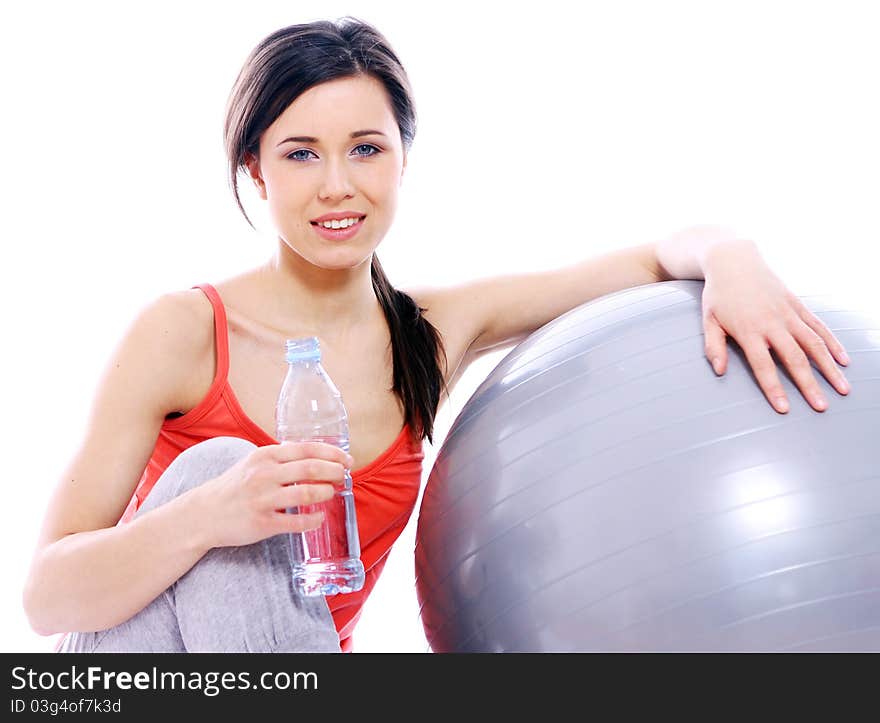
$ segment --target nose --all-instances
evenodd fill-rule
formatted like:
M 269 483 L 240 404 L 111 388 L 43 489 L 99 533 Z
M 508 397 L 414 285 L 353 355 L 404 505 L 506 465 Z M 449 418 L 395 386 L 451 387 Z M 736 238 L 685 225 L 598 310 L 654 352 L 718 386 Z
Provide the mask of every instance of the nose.
M 344 161 L 337 159 L 329 159 L 325 165 L 324 173 L 321 179 L 318 195 L 322 201 L 334 202 L 353 197 L 355 190 Z

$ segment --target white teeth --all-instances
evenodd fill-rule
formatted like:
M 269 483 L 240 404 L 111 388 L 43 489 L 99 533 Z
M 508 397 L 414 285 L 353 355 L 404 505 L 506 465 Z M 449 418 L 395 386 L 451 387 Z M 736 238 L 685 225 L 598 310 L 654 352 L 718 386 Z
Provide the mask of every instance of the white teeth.
M 346 228 L 351 226 L 358 222 L 359 218 L 353 217 L 340 220 L 325 221 L 318 224 L 329 229 L 335 229 Z

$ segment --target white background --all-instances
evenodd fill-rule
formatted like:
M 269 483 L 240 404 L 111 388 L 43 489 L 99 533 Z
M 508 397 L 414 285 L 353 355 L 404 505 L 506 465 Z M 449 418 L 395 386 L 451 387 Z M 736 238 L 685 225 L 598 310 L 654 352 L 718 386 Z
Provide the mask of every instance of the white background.
M 4 4 L 0 16 L 2 183 L 2 413 L 3 475 L 1 645 L 7 651 L 48 651 L 56 639 L 33 634 L 20 607 L 22 585 L 49 492 L 80 439 L 95 385 L 109 353 L 140 306 L 166 291 L 214 281 L 266 260 L 275 248 L 259 202 L 244 198 L 261 233 L 253 233 L 239 214 L 226 184 L 222 131 L 224 103 L 243 60 L 259 39 L 283 25 L 350 14 L 376 24 L 396 49 L 412 78 L 420 120 L 396 221 L 378 252 L 393 284 L 402 287 L 569 264 L 604 251 L 651 240 L 693 223 L 722 223 L 757 241 L 776 272 L 798 293 L 847 291 L 874 305 L 880 231 L 876 205 L 880 194 L 880 104 L 876 104 L 880 30 L 866 2 L 540 2 L 518 3 L 260 2 L 156 2 L 139 4 L 79 1 Z M 357 651 L 426 652 L 413 583 L 414 514 L 365 609 L 355 639 Z M 450 423 L 476 387 L 507 350 L 475 363 L 437 423 L 435 445 L 425 445 L 425 481 Z

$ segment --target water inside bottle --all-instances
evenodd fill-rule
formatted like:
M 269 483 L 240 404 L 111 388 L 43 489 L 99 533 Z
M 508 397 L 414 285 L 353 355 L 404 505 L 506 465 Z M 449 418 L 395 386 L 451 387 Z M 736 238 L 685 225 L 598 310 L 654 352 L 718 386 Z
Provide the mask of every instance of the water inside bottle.
M 290 510 L 304 513 L 323 512 L 324 519 L 320 527 L 291 535 L 292 573 L 294 587 L 301 595 L 312 596 L 354 592 L 362 588 L 364 581 L 364 569 L 360 557 L 359 539 L 350 471 L 346 470 L 344 481 L 336 485 L 336 492 L 330 500 L 317 504 L 300 506 Z M 314 441 L 321 441 L 341 448 L 347 453 L 349 449 L 348 438 L 337 436 L 318 436 L 309 438 Z

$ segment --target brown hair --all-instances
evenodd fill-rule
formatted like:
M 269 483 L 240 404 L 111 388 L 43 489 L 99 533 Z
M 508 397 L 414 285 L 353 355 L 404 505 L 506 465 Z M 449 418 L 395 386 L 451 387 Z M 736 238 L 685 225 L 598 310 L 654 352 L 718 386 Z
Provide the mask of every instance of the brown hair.
M 240 210 L 253 229 L 239 196 L 238 172 L 244 170 L 247 154 L 258 157 L 260 136 L 299 95 L 317 84 L 344 77 L 367 75 L 379 80 L 387 91 L 405 150 L 410 149 L 416 130 L 416 113 L 408 78 L 401 63 L 384 36 L 366 22 L 349 16 L 335 21 L 325 20 L 289 26 L 275 31 L 263 39 L 248 56 L 231 91 L 226 110 L 224 138 L 228 162 L 229 183 Z M 422 315 L 423 310 L 409 295 L 394 288 L 385 274 L 374 251 L 371 263 L 372 287 L 383 309 L 390 331 L 393 365 L 393 391 L 404 405 L 405 419 L 419 438 L 433 442 L 433 425 L 441 390 L 445 385 L 439 355 L 448 364 L 439 331 Z

